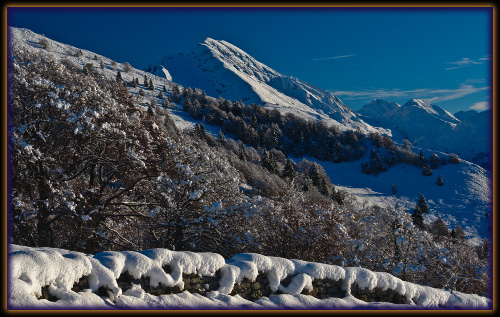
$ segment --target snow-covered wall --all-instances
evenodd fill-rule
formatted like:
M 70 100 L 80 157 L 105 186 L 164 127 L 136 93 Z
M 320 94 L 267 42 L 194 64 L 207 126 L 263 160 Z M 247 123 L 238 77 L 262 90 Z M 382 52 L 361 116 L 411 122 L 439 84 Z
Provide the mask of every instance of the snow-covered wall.
M 228 260 L 216 253 L 199 253 L 152 249 L 139 252 L 127 251 L 119 252 L 107 251 L 92 255 L 52 248 L 33 248 L 15 245 L 11 245 L 8 253 L 9 273 L 9 307 L 13 309 L 40 308 L 44 309 L 65 308 L 111 309 L 116 308 L 165 308 L 188 309 L 199 308 L 222 309 L 236 308 L 242 309 L 311 308 L 338 309 L 356 307 L 405 309 L 416 308 L 453 308 L 486 309 L 491 308 L 491 300 L 477 295 L 445 291 L 403 281 L 387 273 L 374 272 L 361 268 L 343 268 L 338 266 L 253 254 L 239 254 Z

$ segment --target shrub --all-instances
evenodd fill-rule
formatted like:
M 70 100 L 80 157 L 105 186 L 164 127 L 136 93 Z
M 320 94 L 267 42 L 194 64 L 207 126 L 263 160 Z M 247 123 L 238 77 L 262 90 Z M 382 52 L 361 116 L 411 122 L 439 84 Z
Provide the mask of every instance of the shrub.
M 128 62 L 125 62 L 124 65 L 124 71 L 127 73 L 131 72 L 133 68 L 132 67 Z
M 49 50 L 50 46 L 50 44 L 47 38 L 43 37 L 42 37 L 39 42 L 39 43 L 44 49 Z
M 453 164 L 457 164 L 460 163 L 460 159 L 459 156 L 453 153 L 452 153 L 448 155 L 448 159 L 449 163 Z

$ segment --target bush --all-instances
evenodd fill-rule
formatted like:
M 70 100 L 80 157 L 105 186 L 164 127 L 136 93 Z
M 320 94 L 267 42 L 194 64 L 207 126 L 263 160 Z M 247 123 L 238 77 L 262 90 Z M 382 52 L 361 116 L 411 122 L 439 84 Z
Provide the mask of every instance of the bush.
M 132 67 L 128 62 L 125 62 L 124 65 L 124 71 L 127 73 L 131 72 L 133 68 Z
M 448 159 L 449 163 L 453 164 L 457 164 L 460 163 L 460 159 L 459 156 L 453 153 L 452 153 L 448 155 Z
M 428 176 L 432 175 L 432 168 L 430 166 L 426 165 L 424 166 L 423 167 L 422 173 L 424 176 Z
M 44 37 L 40 39 L 39 43 L 44 49 L 49 50 L 50 46 L 49 40 L 46 38 Z

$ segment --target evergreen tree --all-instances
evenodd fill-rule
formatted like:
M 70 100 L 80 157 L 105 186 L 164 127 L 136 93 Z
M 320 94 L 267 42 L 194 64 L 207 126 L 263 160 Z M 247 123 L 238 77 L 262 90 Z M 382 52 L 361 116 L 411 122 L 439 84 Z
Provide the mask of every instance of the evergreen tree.
M 432 168 L 428 165 L 424 165 L 422 169 L 422 173 L 424 176 L 428 176 L 432 175 Z
M 291 160 L 289 159 L 287 159 L 282 175 L 284 178 L 288 178 L 293 179 L 297 176 L 297 173 L 294 168 Z
M 188 100 L 190 99 L 185 99 L 183 106 L 183 111 L 188 112 L 190 111 L 192 106 L 190 101 Z
M 439 237 L 443 236 L 445 237 L 449 237 L 450 235 L 450 233 L 446 225 L 443 220 L 439 217 L 438 218 L 438 219 L 431 224 L 431 232 L 435 235 Z
M 444 182 L 441 176 L 438 176 L 437 181 L 437 185 L 439 186 L 443 186 L 444 184 Z
M 276 173 L 277 171 L 276 162 L 272 153 L 272 152 L 265 151 L 262 153 L 261 162 L 262 166 L 272 173 Z
M 419 166 L 424 166 L 426 163 L 426 161 L 424 153 L 422 150 L 420 150 L 417 160 L 416 164 Z
M 218 140 L 219 142 L 224 145 L 226 143 L 226 139 L 224 134 L 221 129 L 220 131 L 219 129 Z
M 239 158 L 242 161 L 247 161 L 248 154 L 247 154 L 245 146 L 243 143 L 243 142 L 240 141 Z
M 423 214 L 427 213 L 428 211 L 428 205 L 424 196 L 421 194 L 417 203 L 416 208 L 413 213 L 412 215 L 413 221 L 418 227 L 422 228 L 424 227 L 423 218 Z
M 433 169 L 437 168 L 440 165 L 441 161 L 439 157 L 436 153 L 433 153 L 430 158 L 430 167 Z
M 103 69 L 105 68 L 103 61 L 101 59 L 100 64 L 100 68 Z
M 317 164 L 313 164 L 310 171 L 310 177 L 314 186 L 317 187 L 319 187 L 321 182 L 321 176 Z
M 98 60 L 97 56 L 95 54 L 93 60 Z
M 201 96 L 200 101 L 202 105 L 206 105 L 207 103 L 207 97 L 205 91 L 202 90 L 201 92 Z
M 200 123 L 201 124 L 195 124 L 195 131 L 194 129 L 195 135 L 196 135 L 201 138 L 205 138 L 206 134 L 206 133 L 205 129 L 204 124 Z
M 149 88 L 150 90 L 154 90 L 154 87 L 152 79 L 150 79 L 149 84 Z
M 318 187 L 319 192 L 323 195 L 327 197 L 330 195 L 330 194 L 326 180 L 323 178 L 321 178 L 320 183 L 320 185 Z
M 164 97 L 163 93 L 161 92 L 163 91 L 160 91 L 157 97 L 161 99 L 165 98 Z
M 121 73 L 118 69 L 116 77 L 117 82 L 118 81 L 122 81 Z
M 465 240 L 466 236 L 465 232 L 464 231 L 461 226 L 457 224 L 455 228 L 452 230 L 451 235 L 452 241 L 457 242 L 460 240 Z
M 147 89 L 148 85 L 148 79 L 146 75 L 144 75 L 144 84 L 143 84 Z
M 167 92 L 166 86 L 164 83 L 163 88 L 163 92 Z

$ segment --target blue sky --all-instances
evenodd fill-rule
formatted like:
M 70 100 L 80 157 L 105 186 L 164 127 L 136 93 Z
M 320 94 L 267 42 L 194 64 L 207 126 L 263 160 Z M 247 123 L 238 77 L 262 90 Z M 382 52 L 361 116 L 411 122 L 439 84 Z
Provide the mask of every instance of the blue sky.
M 293 76 L 334 93 L 355 111 L 375 97 L 403 104 L 411 98 L 427 99 L 453 113 L 470 109 L 485 110 L 490 102 L 492 40 L 491 27 L 492 8 L 273 8 L 22 8 L 9 7 L 8 12 L 8 25 L 27 28 L 52 39 L 101 54 L 120 62 L 127 61 L 137 68 L 142 69 L 167 55 L 190 50 L 207 37 L 230 42 L 248 53 L 261 62 L 286 75 Z

